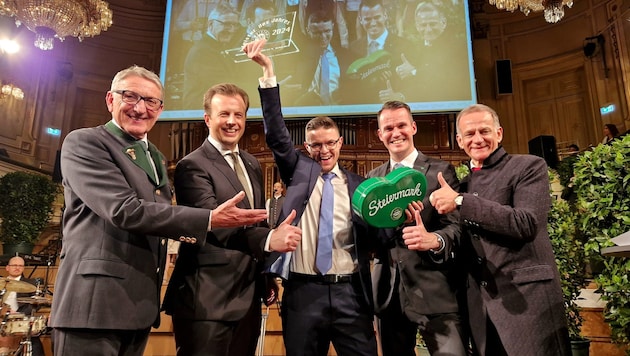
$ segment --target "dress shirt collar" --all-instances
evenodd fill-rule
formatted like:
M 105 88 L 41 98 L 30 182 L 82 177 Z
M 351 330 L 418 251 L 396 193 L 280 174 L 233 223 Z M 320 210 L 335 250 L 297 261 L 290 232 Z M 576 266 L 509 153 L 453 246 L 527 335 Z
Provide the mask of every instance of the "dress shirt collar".
M 397 162 L 390 158 L 390 167 L 394 167 L 396 163 L 400 163 L 404 166 L 406 167 L 413 168 L 416 160 L 419 154 L 417 150 L 415 148 L 412 152 L 401 161 Z
M 370 42 L 375 41 L 378 43 L 379 47 L 379 49 L 383 49 L 384 47 L 385 42 L 388 36 L 388 30 L 386 29 L 383 33 L 382 35 L 377 38 L 373 39 L 369 38 L 369 36 L 367 37 L 367 41 L 368 47 L 369 49 L 369 46 Z
M 233 152 L 239 153 L 239 149 L 237 144 L 234 150 L 231 150 L 223 147 L 223 146 L 220 142 L 215 139 L 210 135 L 208 137 L 208 141 L 217 149 L 222 156 L 225 156 L 232 153 Z

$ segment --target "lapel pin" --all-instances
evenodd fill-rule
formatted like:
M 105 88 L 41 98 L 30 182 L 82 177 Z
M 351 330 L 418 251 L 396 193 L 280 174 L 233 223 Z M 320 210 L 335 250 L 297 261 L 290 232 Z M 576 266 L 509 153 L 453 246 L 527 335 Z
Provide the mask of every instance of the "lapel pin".
M 133 148 L 127 148 L 126 152 L 131 158 L 131 159 L 135 161 L 136 159 L 135 149 Z

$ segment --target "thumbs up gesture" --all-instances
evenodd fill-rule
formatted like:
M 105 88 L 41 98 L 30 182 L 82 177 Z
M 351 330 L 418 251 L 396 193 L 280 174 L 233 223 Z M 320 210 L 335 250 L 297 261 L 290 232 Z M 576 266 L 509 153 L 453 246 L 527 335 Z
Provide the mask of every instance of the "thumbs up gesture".
M 396 72 L 398 76 L 402 79 L 415 75 L 416 68 L 409 62 L 404 54 L 401 54 L 401 61 L 402 63 L 396 67 Z
M 301 235 L 302 231 L 299 227 L 291 225 L 296 215 L 296 211 L 292 210 L 290 214 L 286 218 L 278 227 L 272 230 L 269 247 L 272 251 L 283 252 L 295 251 L 301 239 Z
M 427 231 L 422 221 L 419 210 L 414 210 L 414 215 L 415 225 L 411 226 L 406 226 L 402 231 L 402 237 L 404 242 L 408 249 L 412 250 L 425 251 L 432 249 L 436 250 L 442 247 L 436 234 Z
M 440 188 L 432 192 L 429 197 L 429 201 L 440 214 L 445 214 L 454 211 L 457 207 L 455 203 L 455 198 L 457 197 L 458 193 L 451 188 L 444 178 L 442 173 L 438 171 L 437 177 Z

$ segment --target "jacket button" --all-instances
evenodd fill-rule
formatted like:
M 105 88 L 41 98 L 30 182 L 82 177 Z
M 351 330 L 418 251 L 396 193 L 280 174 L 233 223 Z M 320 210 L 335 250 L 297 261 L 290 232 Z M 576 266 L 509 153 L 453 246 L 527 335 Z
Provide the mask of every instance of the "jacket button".
M 473 192 L 473 194 L 472 192 L 473 196 L 478 196 L 479 195 L 478 192 Z
M 479 240 L 480 238 L 481 237 L 477 234 L 473 234 L 472 237 L 475 239 Z
M 484 262 L 484 258 L 480 257 L 477 257 L 477 262 L 478 264 L 482 264 Z
M 480 286 L 485 288 L 487 286 L 487 282 L 485 281 L 481 281 Z
M 161 195 L 161 191 L 158 189 L 156 189 L 155 194 L 159 196 Z

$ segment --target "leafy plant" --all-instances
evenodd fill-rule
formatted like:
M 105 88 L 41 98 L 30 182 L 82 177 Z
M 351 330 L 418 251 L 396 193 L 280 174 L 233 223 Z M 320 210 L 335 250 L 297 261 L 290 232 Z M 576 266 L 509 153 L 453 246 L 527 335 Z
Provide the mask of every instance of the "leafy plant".
M 582 244 L 577 237 L 577 232 L 576 228 L 577 216 L 570 208 L 569 204 L 563 200 L 553 199 L 552 206 L 549 213 L 547 226 L 549 235 L 555 256 L 557 266 L 559 271 L 562 290 L 569 333 L 571 340 L 578 340 L 583 339 L 580 333 L 583 318 L 580 316 L 579 307 L 576 302 L 585 281 L 584 277 L 585 269 L 585 255 Z
M 468 163 L 462 163 L 455 167 L 455 169 L 457 178 L 461 181 L 463 178 L 470 174 L 470 170 L 467 164 Z
M 597 146 L 592 151 L 583 153 L 574 166 L 574 185 L 577 195 L 578 222 L 581 232 L 587 240 L 585 250 L 588 255 L 599 256 L 602 248 L 614 245 L 610 239 L 630 230 L 630 134 L 622 138 L 614 140 L 610 144 Z M 605 257 L 603 261 L 603 269 L 595 280 L 602 298 L 606 303 L 604 318 L 611 328 L 611 335 L 614 342 L 626 345 L 630 344 L 630 282 L 628 278 L 630 271 L 630 259 L 622 257 Z M 630 348 L 625 352 L 630 356 Z
M 7 243 L 33 243 L 37 241 L 42 230 L 48 225 L 53 209 L 53 203 L 58 192 L 58 186 L 49 177 L 38 174 L 17 171 L 9 173 L 0 178 L 0 217 L 2 221 L 0 225 L 0 241 Z

